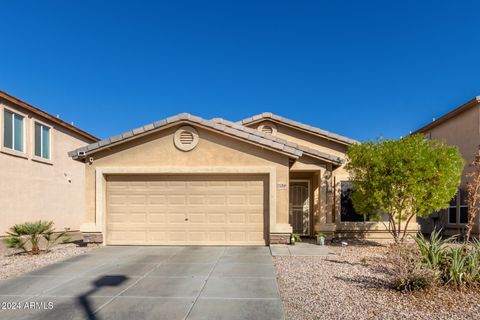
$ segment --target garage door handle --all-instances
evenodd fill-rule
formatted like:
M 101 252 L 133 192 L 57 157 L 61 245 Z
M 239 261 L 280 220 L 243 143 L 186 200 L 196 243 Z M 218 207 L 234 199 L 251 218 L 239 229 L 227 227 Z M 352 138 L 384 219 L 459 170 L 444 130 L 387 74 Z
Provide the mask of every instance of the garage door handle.
M 185 221 L 188 221 L 188 218 L 185 218 Z

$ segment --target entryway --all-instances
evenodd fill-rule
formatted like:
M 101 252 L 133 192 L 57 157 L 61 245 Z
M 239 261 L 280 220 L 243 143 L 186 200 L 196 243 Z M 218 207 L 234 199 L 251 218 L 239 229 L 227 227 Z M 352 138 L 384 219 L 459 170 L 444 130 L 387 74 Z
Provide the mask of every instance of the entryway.
M 311 189 L 310 184 L 311 184 L 310 180 L 290 180 L 289 207 L 289 222 L 293 228 L 293 232 L 298 234 L 302 236 L 310 236 L 310 221 L 311 203 L 310 198 Z

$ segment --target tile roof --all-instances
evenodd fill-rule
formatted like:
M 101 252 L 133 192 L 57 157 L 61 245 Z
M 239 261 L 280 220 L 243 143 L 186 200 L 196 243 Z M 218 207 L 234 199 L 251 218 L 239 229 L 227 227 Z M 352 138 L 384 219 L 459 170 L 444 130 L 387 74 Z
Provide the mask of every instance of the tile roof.
M 217 119 L 208 120 L 186 113 L 182 113 L 175 116 L 170 117 L 123 133 L 91 144 L 81 148 L 79 148 L 68 153 L 72 157 L 83 157 L 109 146 L 121 143 L 152 131 L 154 131 L 173 124 L 185 122 L 190 123 L 197 124 L 215 131 L 230 135 L 259 145 L 276 151 L 285 153 L 295 158 L 302 156 L 304 154 L 341 165 L 343 161 L 341 158 L 288 141 L 233 122 L 222 119 Z
M 207 120 L 187 113 L 182 113 L 175 116 L 170 117 L 123 133 L 88 145 L 69 152 L 69 156 L 74 157 L 85 156 L 91 153 L 112 145 L 124 142 L 133 138 L 175 123 L 187 122 L 197 124 L 206 127 L 215 131 L 222 132 L 232 136 L 246 140 L 269 148 L 278 151 L 286 153 L 296 158 L 300 157 L 303 153 L 302 151 L 296 148 L 291 148 L 291 146 L 283 144 L 274 144 L 272 140 L 267 138 L 262 137 L 260 131 L 253 132 L 247 128 L 241 126 L 233 128 L 211 120 Z
M 358 141 L 348 138 L 344 136 L 333 133 L 308 125 L 286 118 L 277 115 L 270 112 L 266 112 L 245 119 L 238 122 L 239 124 L 246 125 L 257 122 L 265 120 L 271 120 L 275 121 L 294 127 L 307 131 L 314 134 L 322 136 L 331 140 L 334 140 L 346 144 L 351 144 L 358 143 Z
M 327 153 L 310 148 L 306 146 L 300 145 L 277 137 L 269 134 L 264 133 L 258 130 L 243 126 L 237 123 L 232 122 L 222 119 L 216 118 L 211 120 L 229 127 L 238 129 L 242 128 L 246 131 L 252 134 L 255 134 L 265 139 L 268 139 L 275 143 L 283 145 L 288 148 L 291 148 L 300 150 L 307 155 L 311 156 L 339 164 L 343 163 L 343 159 L 339 157 L 331 155 Z

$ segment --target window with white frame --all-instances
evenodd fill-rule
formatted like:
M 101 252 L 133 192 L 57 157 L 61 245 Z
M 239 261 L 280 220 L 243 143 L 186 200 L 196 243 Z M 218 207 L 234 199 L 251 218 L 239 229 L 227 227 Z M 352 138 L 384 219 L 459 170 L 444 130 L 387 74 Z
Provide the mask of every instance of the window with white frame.
M 466 203 L 466 192 L 464 189 L 460 189 L 456 196 L 450 201 L 450 205 L 448 211 L 448 220 L 449 224 L 468 224 L 468 206 Z
M 50 159 L 50 127 L 44 125 L 39 123 L 35 122 L 34 135 L 34 143 L 35 141 L 34 152 L 35 156 L 40 157 L 46 159 Z
M 3 122 L 3 146 L 6 148 L 22 152 L 24 152 L 24 117 L 16 113 L 6 109 L 4 109 Z

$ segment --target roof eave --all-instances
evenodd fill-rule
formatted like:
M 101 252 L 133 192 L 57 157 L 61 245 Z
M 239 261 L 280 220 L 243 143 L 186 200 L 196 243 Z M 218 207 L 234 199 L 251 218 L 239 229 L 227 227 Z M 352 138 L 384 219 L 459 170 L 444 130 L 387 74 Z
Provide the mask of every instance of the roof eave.
M 476 97 L 468 101 L 460 106 L 449 112 L 445 114 L 439 118 L 424 126 L 418 129 L 410 134 L 424 133 L 429 130 L 447 121 L 461 113 L 473 107 L 477 106 L 480 102 L 480 96 L 476 96 Z
M 348 138 L 344 136 L 344 139 L 339 139 L 332 136 L 305 129 L 300 126 L 296 125 L 277 119 L 270 113 L 266 113 L 264 114 L 258 115 L 236 122 L 246 126 L 258 123 L 264 121 L 270 121 L 292 128 L 326 139 L 332 141 L 348 146 L 359 142 L 353 139 Z M 311 127 L 323 131 L 325 131 L 319 128 Z M 340 136 L 337 134 L 332 134 L 333 135 Z M 292 120 L 291 120 L 293 122 L 297 122 Z
M 100 139 L 79 128 L 60 119 L 28 103 L 5 92 L 0 89 L 0 97 L 8 101 L 40 116 L 52 122 L 85 138 L 92 141 L 99 141 Z
M 296 151 L 292 152 L 288 152 L 270 147 L 265 145 L 237 137 L 224 132 L 217 130 L 213 127 L 199 121 L 192 121 L 188 119 L 181 119 L 181 120 L 170 122 L 166 124 L 138 134 L 133 134 L 127 138 L 122 139 L 112 143 L 106 143 L 108 139 L 97 142 L 98 146 L 91 150 L 81 150 L 81 148 L 68 152 L 69 156 L 76 160 L 80 160 L 84 159 L 88 156 L 96 153 L 136 139 L 155 132 L 183 123 L 199 126 L 206 130 L 212 131 L 232 138 L 241 141 L 278 153 L 285 155 L 293 159 L 298 159 L 303 153 Z M 135 131 L 138 129 L 134 129 L 123 134 Z M 82 151 L 82 155 L 78 154 Z M 106 145 L 101 146 L 102 143 Z

